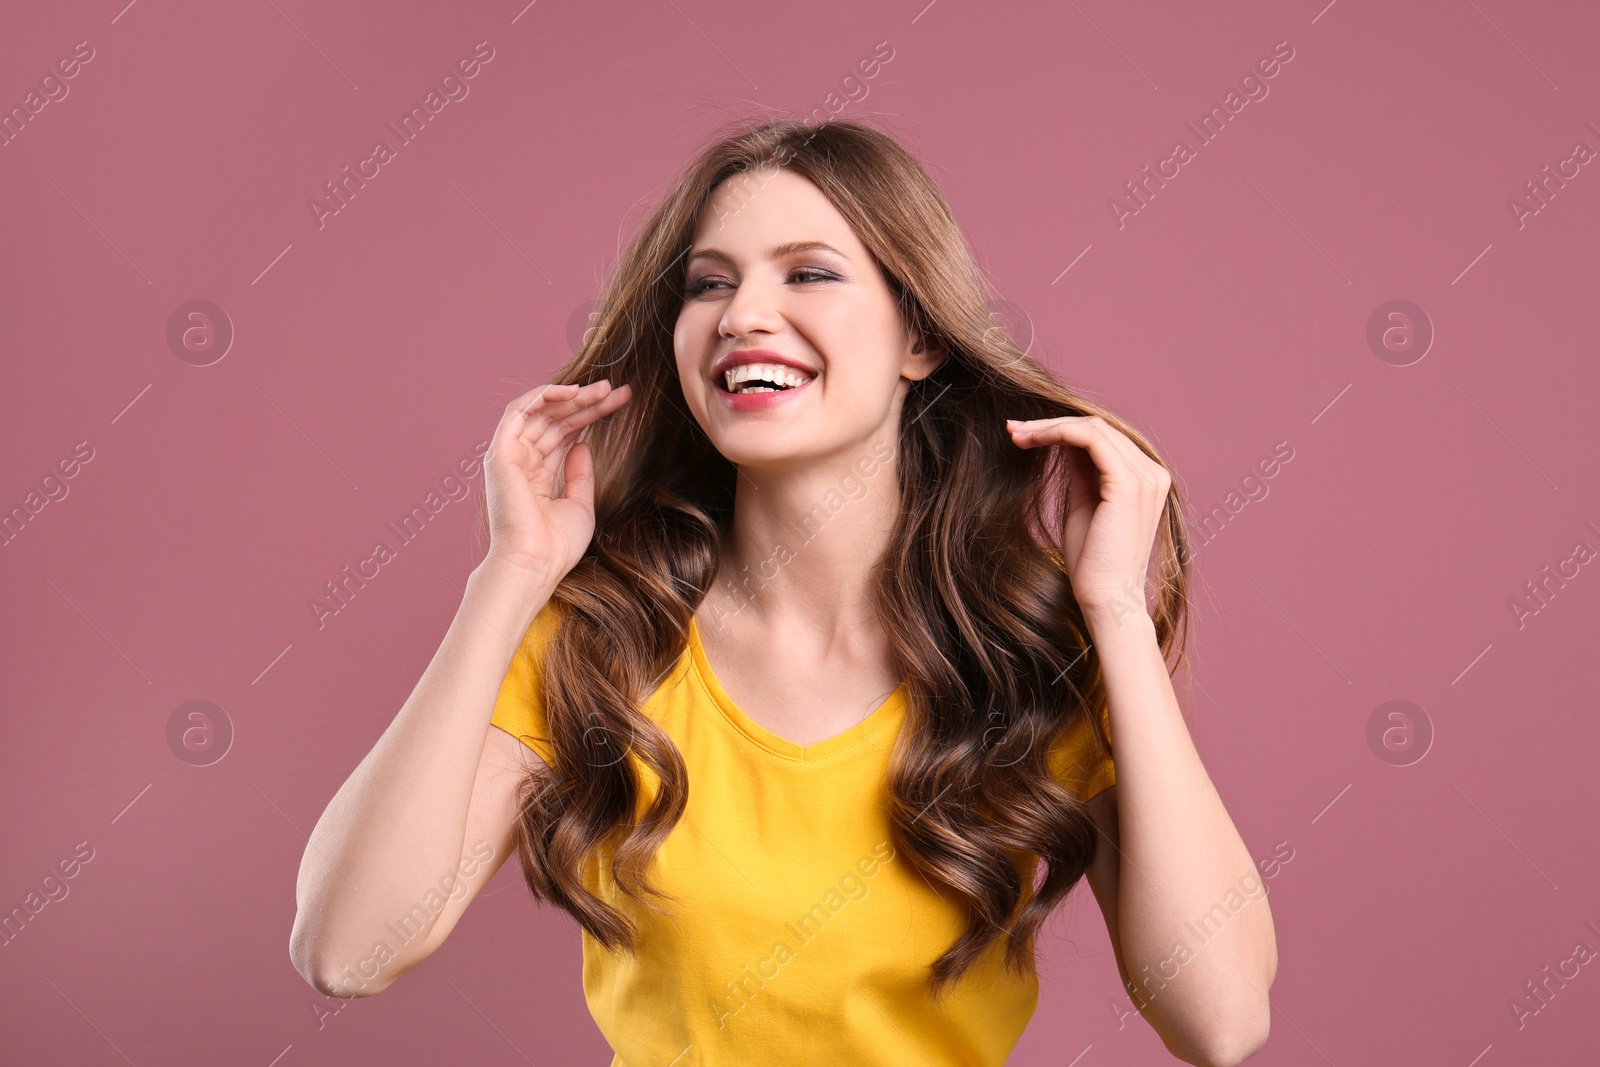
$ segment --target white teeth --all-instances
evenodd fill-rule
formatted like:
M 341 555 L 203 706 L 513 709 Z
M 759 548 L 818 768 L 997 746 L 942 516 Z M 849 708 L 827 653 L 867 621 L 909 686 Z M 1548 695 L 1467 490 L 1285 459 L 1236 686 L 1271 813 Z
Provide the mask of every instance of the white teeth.
M 781 364 L 752 363 L 736 366 L 723 373 L 728 392 L 775 391 L 774 389 L 757 386 L 747 389 L 740 390 L 741 383 L 757 379 L 793 388 L 802 385 L 811 380 L 811 376 Z

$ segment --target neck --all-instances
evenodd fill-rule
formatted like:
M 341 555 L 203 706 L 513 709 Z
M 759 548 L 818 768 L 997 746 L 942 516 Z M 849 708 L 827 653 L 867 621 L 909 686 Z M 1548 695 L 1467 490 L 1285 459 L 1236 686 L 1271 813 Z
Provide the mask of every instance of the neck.
M 740 629 L 783 633 L 798 627 L 824 636 L 860 634 L 862 627 L 881 628 L 871 596 L 872 582 L 901 504 L 892 446 L 864 447 L 858 454 L 796 470 L 739 470 L 731 528 L 708 600 L 714 625 L 727 625 L 735 618 Z

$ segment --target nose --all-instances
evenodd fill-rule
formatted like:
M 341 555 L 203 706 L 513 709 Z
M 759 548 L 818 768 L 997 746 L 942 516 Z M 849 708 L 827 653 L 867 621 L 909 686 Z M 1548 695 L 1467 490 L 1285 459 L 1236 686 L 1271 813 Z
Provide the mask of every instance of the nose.
M 723 337 L 734 338 L 754 332 L 776 333 L 781 329 L 783 320 L 780 307 L 782 294 L 781 284 L 769 284 L 754 278 L 747 278 L 739 284 L 725 307 L 719 325 L 719 332 Z

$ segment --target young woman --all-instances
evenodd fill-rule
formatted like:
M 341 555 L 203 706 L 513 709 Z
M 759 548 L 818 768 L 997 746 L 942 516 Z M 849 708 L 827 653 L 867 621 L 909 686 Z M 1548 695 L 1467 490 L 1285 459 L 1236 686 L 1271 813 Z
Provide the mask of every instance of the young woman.
M 866 124 L 777 121 L 734 132 L 699 155 L 625 252 L 580 351 L 552 380 L 509 404 L 484 458 L 489 549 L 438 652 L 393 723 L 327 807 L 302 860 L 291 954 L 302 975 L 331 996 L 375 994 L 434 951 L 515 846 L 531 891 L 569 912 L 583 928 L 584 993 L 618 1064 L 1002 1064 L 1037 1006 L 1034 936 L 1051 911 L 1087 873 L 1130 999 L 1176 1057 L 1197 1065 L 1238 1064 L 1265 1043 L 1276 955 L 1272 921 L 1251 859 L 1196 754 L 1170 682 L 1168 659 L 1184 621 L 1187 542 L 1173 479 L 1145 438 L 1022 353 L 990 315 L 979 271 L 939 189 L 902 145 Z M 1160 563 L 1152 595 L 1146 593 L 1152 547 Z

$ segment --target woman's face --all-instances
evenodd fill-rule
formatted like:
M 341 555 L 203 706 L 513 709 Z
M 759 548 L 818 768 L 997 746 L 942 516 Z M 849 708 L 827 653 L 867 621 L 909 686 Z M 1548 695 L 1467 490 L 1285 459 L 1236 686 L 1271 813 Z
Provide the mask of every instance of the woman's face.
M 770 168 L 748 171 L 719 185 L 701 216 L 685 260 L 686 288 L 674 332 L 674 351 L 684 395 L 697 421 L 721 454 L 739 466 L 794 470 L 830 458 L 849 463 L 879 440 L 894 441 L 906 382 L 927 376 L 943 358 L 925 349 L 918 353 L 881 270 L 845 220 L 813 183 L 789 170 Z M 727 392 L 719 360 L 760 349 L 796 364 L 803 383 L 794 389 L 734 396 Z

